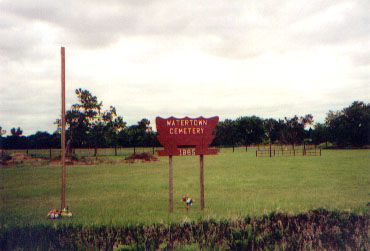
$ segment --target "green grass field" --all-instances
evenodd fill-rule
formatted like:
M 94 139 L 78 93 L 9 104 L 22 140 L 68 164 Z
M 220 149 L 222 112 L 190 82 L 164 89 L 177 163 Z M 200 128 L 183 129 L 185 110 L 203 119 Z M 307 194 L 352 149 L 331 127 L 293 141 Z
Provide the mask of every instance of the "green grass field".
M 218 155 L 205 156 L 205 211 L 200 211 L 199 166 L 199 156 L 191 157 L 173 157 L 174 210 L 173 214 L 168 214 L 168 157 L 160 157 L 157 162 L 128 164 L 122 163 L 91 166 L 67 166 L 67 177 L 66 202 L 73 214 L 73 219 L 47 220 L 46 216 L 49 210 L 60 207 L 61 175 L 61 167 L 45 165 L 0 167 L 0 223 L 3 228 L 10 225 L 61 224 L 67 223 L 89 225 L 108 225 L 164 223 L 178 222 L 212 218 L 212 219 L 235 218 L 246 216 L 259 216 L 275 211 L 294 214 L 318 208 L 350 210 L 356 213 L 368 213 L 369 209 L 366 205 L 370 200 L 370 150 L 323 150 L 321 157 L 298 156 L 294 157 L 256 158 L 253 149 L 238 148 L 233 154 L 232 149 L 222 149 Z M 191 196 L 195 201 L 189 213 L 185 211 L 185 206 L 181 200 L 182 195 Z

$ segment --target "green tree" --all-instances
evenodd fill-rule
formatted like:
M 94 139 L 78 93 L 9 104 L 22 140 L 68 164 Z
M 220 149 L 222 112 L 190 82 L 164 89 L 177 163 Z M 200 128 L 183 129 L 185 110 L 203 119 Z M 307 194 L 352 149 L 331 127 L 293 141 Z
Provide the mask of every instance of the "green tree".
M 308 136 L 308 132 L 305 131 L 305 127 L 309 126 L 307 125 L 312 125 L 313 121 L 313 116 L 310 114 L 308 114 L 303 117 L 299 117 L 295 115 L 293 118 L 289 118 L 285 117 L 284 120 L 284 124 L 281 129 L 280 137 L 280 142 L 284 144 L 294 144 L 303 143 L 304 139 Z
M 126 125 L 121 116 L 117 116 L 117 113 L 115 107 L 111 106 L 109 110 L 102 112 L 103 103 L 98 101 L 97 97 L 92 95 L 88 90 L 83 90 L 80 88 L 75 90 L 78 102 L 71 107 L 71 109 L 66 112 L 66 123 L 68 140 L 67 143 L 67 151 L 70 155 L 72 151 L 72 147 L 80 147 L 86 145 L 98 147 L 101 146 L 113 146 L 117 145 L 117 135 Z M 60 128 L 60 119 L 57 119 L 56 123 Z
M 328 128 L 325 124 L 317 123 L 311 133 L 312 142 L 316 145 L 318 145 L 323 142 L 326 142 L 326 146 L 329 139 L 329 133 Z
M 265 134 L 268 139 L 269 139 L 269 143 L 274 143 L 278 141 L 280 139 L 281 135 L 281 130 L 283 122 L 284 121 L 280 120 L 278 121 L 272 118 L 268 119 L 265 119 L 263 122 L 265 130 Z
M 363 102 L 355 101 L 348 107 L 340 111 L 335 112 L 331 111 L 327 114 L 326 123 L 328 127 L 331 141 L 339 146 L 343 147 L 348 146 L 352 146 L 361 147 L 370 144 L 370 104 L 366 104 Z
M 24 136 L 20 136 L 23 134 L 23 130 L 19 127 L 17 128 L 12 128 L 11 131 L 11 135 L 2 140 L 3 142 L 3 147 L 7 149 L 23 149 L 28 147 L 27 144 L 26 137 Z
M 126 127 L 124 130 L 120 130 L 118 133 L 118 144 L 121 146 L 126 147 L 130 146 L 130 141 L 128 133 L 128 128 L 130 127 Z
M 117 115 L 115 107 L 111 106 L 109 110 L 105 111 L 91 124 L 91 128 L 89 132 L 90 145 L 94 145 L 95 149 L 95 154 L 97 147 L 106 147 L 108 146 L 117 148 L 118 140 L 118 133 L 126 127 L 126 122 L 124 122 L 122 117 Z
M 137 125 L 133 125 L 128 128 L 127 129 L 126 133 L 128 140 L 129 147 L 130 146 L 150 146 L 154 144 L 151 142 L 153 138 L 152 133 L 152 129 L 150 126 L 150 120 L 143 118 L 142 120 L 138 121 Z
M 22 131 L 20 127 L 17 128 L 12 128 L 11 131 L 11 135 L 17 137 L 21 136 L 23 133 L 23 129 Z
M 154 146 L 159 144 L 159 143 L 156 139 L 156 132 L 155 134 L 152 130 L 152 128 L 150 125 L 150 120 L 146 118 L 143 118 L 142 120 L 138 122 L 138 127 L 141 132 L 141 138 L 140 136 L 141 145 L 146 146 Z
M 150 131 L 153 129 L 150 126 L 150 120 L 145 118 L 142 119 L 142 120 L 138 122 L 138 125 L 139 129 L 143 130 L 144 131 Z
M 60 147 L 60 135 L 55 133 L 54 134 L 50 134 L 46 132 L 37 131 L 36 134 L 28 136 L 27 138 L 27 142 L 28 148 L 38 149 L 45 148 L 55 148 Z
M 77 95 L 78 103 L 72 105 L 71 109 L 66 112 L 66 122 L 68 139 L 67 142 L 67 153 L 71 155 L 72 149 L 71 151 L 72 146 L 75 147 L 80 147 L 88 142 L 88 135 L 91 129 L 93 123 L 97 118 L 100 113 L 102 106 L 102 102 L 99 102 L 96 96 L 94 96 L 87 90 L 82 90 L 81 88 L 75 90 L 75 94 Z
M 0 127 L 0 154 L 2 154 L 1 149 L 5 147 L 4 146 L 3 137 L 2 136 L 6 134 L 6 131 L 2 129 L 1 125 Z
M 220 121 L 217 125 L 215 129 L 215 138 L 213 142 L 213 145 L 219 145 L 230 146 L 235 144 L 236 142 L 236 134 L 235 121 L 234 121 L 230 119 L 225 119 L 224 121 Z
M 242 145 L 259 144 L 263 142 L 265 138 L 265 134 L 264 121 L 260 118 L 256 116 L 251 116 L 253 117 L 240 117 L 235 121 L 235 125 L 237 138 L 237 142 Z
M 6 130 L 4 130 L 3 131 L 2 126 L 0 126 L 0 137 L 1 137 L 6 134 Z

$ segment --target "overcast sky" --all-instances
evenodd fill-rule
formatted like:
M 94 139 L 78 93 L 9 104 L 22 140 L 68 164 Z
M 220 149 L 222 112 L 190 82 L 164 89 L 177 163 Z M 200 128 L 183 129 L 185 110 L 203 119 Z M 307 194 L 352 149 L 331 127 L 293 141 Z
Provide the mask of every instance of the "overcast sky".
M 225 0 L 121 0 L 58 1 L 50 0 L 0 0 L 0 125 L 9 134 L 12 127 L 22 127 L 25 136 L 41 131 L 53 132 L 57 129 L 53 123 L 60 115 L 60 49 L 63 45 L 66 49 L 66 87 L 67 109 L 77 101 L 74 90 L 78 88 L 87 89 L 102 101 L 106 110 L 111 104 L 130 126 L 143 118 L 148 118 L 154 125 L 156 116 L 166 117 L 173 116 L 180 117 L 219 116 L 221 120 L 254 115 L 264 118 L 280 118 L 313 114 L 315 122 L 323 122 L 329 110 L 340 110 L 357 100 L 370 103 L 370 0 L 309 0 L 280 0 L 237 1 Z

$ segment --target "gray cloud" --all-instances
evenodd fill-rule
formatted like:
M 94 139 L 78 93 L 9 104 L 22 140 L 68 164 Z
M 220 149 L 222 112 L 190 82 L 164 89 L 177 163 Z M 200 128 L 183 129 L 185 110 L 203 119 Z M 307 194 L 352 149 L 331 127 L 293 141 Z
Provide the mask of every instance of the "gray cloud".
M 319 45 L 342 45 L 346 43 L 352 43 L 362 39 L 366 39 L 369 40 L 370 26 L 369 27 L 370 19 L 368 13 L 368 9 L 370 9 L 370 3 L 365 1 L 352 1 L 339 5 L 334 5 L 329 8 L 322 10 L 303 20 L 293 25 L 293 30 L 292 35 L 295 40 L 305 46 L 309 46 L 314 44 Z M 321 20 L 316 22 L 315 19 Z
M 341 109 L 355 99 L 367 101 L 370 58 L 370 17 L 367 12 L 370 8 L 370 2 L 366 0 L 314 0 L 304 5 L 300 2 L 286 0 L 277 2 L 272 0 L 256 1 L 197 1 L 143 0 L 115 1 L 58 1 L 42 0 L 31 2 L 24 0 L 17 1 L 3 0 L 0 4 L 0 77 L 1 84 L 0 101 L 0 125 L 4 127 L 27 126 L 28 133 L 34 133 L 38 127 L 53 130 L 52 123 L 59 113 L 59 46 L 67 46 L 68 78 L 68 105 L 74 103 L 73 90 L 80 87 L 90 90 L 108 105 L 114 105 L 129 123 L 135 123 L 143 117 L 150 117 L 153 123 L 156 115 L 196 116 L 200 113 L 209 116 L 218 115 L 222 118 L 235 118 L 242 115 L 257 115 L 262 117 L 289 116 L 293 113 L 301 115 L 310 109 L 322 118 L 328 109 Z M 283 73 L 269 72 L 266 66 L 275 63 L 261 57 L 272 54 L 283 64 L 287 54 L 304 53 L 317 50 L 329 51 L 342 61 L 348 63 L 341 87 L 325 89 L 313 84 L 310 96 L 294 91 L 295 86 L 285 87 L 285 83 L 276 83 L 276 89 L 263 89 L 268 81 L 276 82 L 289 79 L 290 69 L 282 69 Z M 93 65 L 99 72 L 90 71 L 87 65 L 84 73 L 78 72 L 68 63 L 91 53 L 113 48 L 122 41 L 124 45 L 138 42 L 145 43 L 130 55 L 130 46 L 117 64 L 126 63 L 121 71 L 110 71 L 109 58 Z M 190 62 L 177 68 L 165 69 L 182 61 L 180 56 L 189 52 L 197 56 L 215 58 L 217 69 L 211 69 L 215 65 L 198 64 L 197 68 Z M 172 65 L 164 65 L 149 69 L 157 62 L 166 62 L 166 58 L 171 58 Z M 190 78 L 198 72 L 204 74 L 203 79 Z M 129 71 L 142 69 L 137 78 Z M 314 73 L 312 69 L 307 69 L 304 77 Z M 288 67 L 298 62 L 290 59 Z M 240 79 L 231 75 L 244 73 Z M 222 71 L 231 76 L 222 78 Z M 266 97 L 274 101 L 265 103 Z M 180 55 L 177 59 L 171 55 Z M 149 78 L 140 78 L 146 74 Z
M 221 57 L 242 58 L 259 55 L 269 50 L 289 50 L 314 43 L 338 43 L 351 40 L 369 34 L 369 17 L 366 13 L 370 4 L 366 1 L 313 1 L 308 5 L 286 1 L 280 1 L 278 5 L 275 1 L 248 2 L 244 1 L 203 1 L 197 4 L 187 1 L 97 1 L 81 2 L 71 1 L 54 2 L 45 0 L 36 2 L 31 5 L 24 1 L 3 1 L 2 6 L 5 12 L 28 21 L 36 21 L 48 23 L 58 29 L 60 40 L 87 48 L 102 48 L 114 44 L 121 38 L 125 36 L 160 36 L 161 38 L 178 39 L 189 37 L 204 51 Z M 339 20 L 326 18 L 326 16 L 337 12 Z M 310 20 L 321 19 L 311 24 Z

